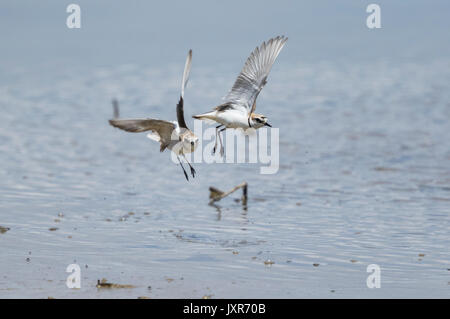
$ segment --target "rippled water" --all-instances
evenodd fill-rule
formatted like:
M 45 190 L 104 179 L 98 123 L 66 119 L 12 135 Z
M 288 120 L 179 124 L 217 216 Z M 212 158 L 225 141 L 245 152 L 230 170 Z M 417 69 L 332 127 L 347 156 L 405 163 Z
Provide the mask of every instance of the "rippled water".
M 276 175 L 259 175 L 259 164 L 195 164 L 199 176 L 187 183 L 168 153 L 160 153 L 158 145 L 141 134 L 130 134 L 111 128 L 106 121 L 112 114 L 110 100 L 118 97 L 123 117 L 151 116 L 174 120 L 182 64 L 154 68 L 137 65 L 127 65 L 43 74 L 18 70 L 5 75 L 0 88 L 1 125 L 0 130 L 0 226 L 11 228 L 0 235 L 0 297 L 121 297 L 181 297 L 196 298 L 211 294 L 212 298 L 395 297 L 449 297 L 450 267 L 450 92 L 450 60 L 440 60 L 422 64 L 380 62 L 369 64 L 345 64 L 329 63 L 288 65 L 281 63 L 274 68 L 268 84 L 259 97 L 258 111 L 268 116 L 273 126 L 280 128 L 280 169 Z M 218 104 L 238 71 L 223 67 L 196 67 L 194 62 L 191 81 L 186 93 L 187 116 L 205 111 Z M 238 202 L 239 192 L 219 202 L 217 207 L 208 206 L 209 185 L 227 191 L 244 180 L 249 183 L 248 210 Z M 81 266 L 82 288 L 77 291 L 66 288 L 66 267 L 73 262 Z M 377 263 L 381 268 L 381 289 L 368 289 L 366 266 Z M 133 289 L 96 289 L 97 280 L 103 278 L 115 283 L 135 285 Z

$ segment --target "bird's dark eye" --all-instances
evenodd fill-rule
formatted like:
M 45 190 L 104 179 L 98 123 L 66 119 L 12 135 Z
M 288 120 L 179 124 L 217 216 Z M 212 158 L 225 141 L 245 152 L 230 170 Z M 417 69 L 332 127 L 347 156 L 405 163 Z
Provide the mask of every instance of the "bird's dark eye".
M 195 142 L 194 144 L 194 141 L 191 141 L 191 145 L 194 146 Z
M 256 118 L 256 120 L 258 123 L 262 123 L 262 121 L 258 118 Z

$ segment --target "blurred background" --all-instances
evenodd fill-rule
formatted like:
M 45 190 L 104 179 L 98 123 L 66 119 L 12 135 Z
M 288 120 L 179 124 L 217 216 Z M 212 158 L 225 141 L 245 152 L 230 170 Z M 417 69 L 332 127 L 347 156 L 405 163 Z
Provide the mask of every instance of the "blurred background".
M 398 61 L 427 61 L 438 58 L 446 58 L 449 54 L 448 15 L 450 4 L 446 1 L 434 1 L 432 5 L 427 5 L 422 1 L 377 1 L 382 10 L 382 28 L 373 30 L 366 27 L 366 7 L 372 2 L 356 1 L 344 1 L 340 3 L 329 1 L 310 2 L 288 1 L 273 2 L 269 1 L 231 1 L 226 3 L 218 1 L 198 1 L 194 4 L 183 1 L 172 1 L 168 3 L 151 4 L 145 1 L 133 1 L 125 5 L 120 1 L 81 1 L 74 2 L 81 7 L 82 29 L 67 29 L 66 24 L 66 7 L 72 2 L 46 1 L 37 6 L 30 7 L 33 1 L 3 1 L 1 5 L 1 23 L 2 53 L 1 66 L 7 70 L 12 66 L 28 68 L 37 64 L 49 67 L 95 67 L 134 63 L 144 66 L 159 66 L 163 63 L 180 63 L 185 51 L 191 48 L 195 51 L 196 67 L 220 63 L 239 69 L 249 52 L 262 41 L 274 36 L 284 34 L 290 38 L 289 49 L 284 52 L 283 60 L 291 62 L 350 61 L 367 63 L 382 59 Z
M 368 1 L 222 1 L 170 2 L 81 0 L 74 2 L 81 7 L 81 29 L 69 29 L 66 25 L 68 2 L 52 0 L 37 4 L 33 1 L 1 1 L 0 6 L 0 227 L 0 297 L 55 298 L 134 298 L 142 296 L 174 298 L 301 298 L 308 297 L 331 298 L 449 298 L 450 112 L 450 25 L 448 1 L 376 1 L 381 8 L 381 30 L 366 27 Z M 252 49 L 278 34 L 290 37 L 274 65 L 267 84 L 258 99 L 258 112 L 267 115 L 272 125 L 280 130 L 280 171 L 274 175 L 259 175 L 259 164 L 195 164 L 198 176 L 188 183 L 168 153 L 160 153 L 158 145 L 141 134 L 129 134 L 110 127 L 107 121 L 112 115 L 111 99 L 118 98 L 122 117 L 153 117 L 175 121 L 175 109 L 187 50 L 193 49 L 191 79 L 186 92 L 185 114 L 192 127 L 191 115 L 211 109 L 228 92 Z M 220 201 L 218 207 L 208 206 L 208 186 L 226 190 L 246 180 L 250 186 L 247 210 L 238 201 L 240 193 Z M 73 290 L 66 288 L 66 267 L 73 263 L 81 265 L 82 289 Z M 378 264 L 381 269 L 381 289 L 369 289 L 366 284 L 368 264 Z M 96 289 L 98 278 L 135 286 L 131 289 Z

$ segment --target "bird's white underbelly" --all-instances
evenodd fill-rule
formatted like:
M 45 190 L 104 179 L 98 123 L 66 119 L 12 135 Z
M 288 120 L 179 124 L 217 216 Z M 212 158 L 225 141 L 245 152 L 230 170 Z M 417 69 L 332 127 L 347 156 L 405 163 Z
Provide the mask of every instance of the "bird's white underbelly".
M 172 122 L 177 125 L 174 132 L 172 132 L 172 134 L 170 138 L 171 140 L 169 144 L 167 145 L 167 149 L 171 150 L 173 152 L 178 155 L 187 154 L 195 151 L 195 150 L 197 146 L 197 142 L 193 147 L 189 141 L 182 140 L 182 141 L 179 140 L 180 136 L 179 134 L 180 132 L 177 122 Z M 147 135 L 148 138 L 157 142 L 161 142 L 161 138 L 160 137 L 157 133 L 152 132 L 148 134 Z
M 248 121 L 248 115 L 247 115 L 242 112 L 234 110 L 228 110 L 224 112 L 216 112 L 219 113 L 215 116 L 217 117 L 216 121 L 224 125 L 229 128 L 242 128 L 246 129 L 249 128 Z
M 190 142 L 180 141 L 173 141 L 168 145 L 168 149 L 169 149 L 173 152 L 178 155 L 187 154 L 195 151 L 197 145 L 196 143 L 193 147 Z

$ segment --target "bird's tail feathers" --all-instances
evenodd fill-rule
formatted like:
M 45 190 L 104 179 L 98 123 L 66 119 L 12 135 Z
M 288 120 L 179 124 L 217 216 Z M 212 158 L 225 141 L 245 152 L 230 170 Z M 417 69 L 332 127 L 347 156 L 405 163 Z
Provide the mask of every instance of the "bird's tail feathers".
M 194 115 L 193 118 L 196 119 L 202 120 L 208 123 L 209 124 L 211 124 L 215 122 L 216 115 L 216 111 L 212 111 L 212 112 L 205 113 L 197 115 Z

